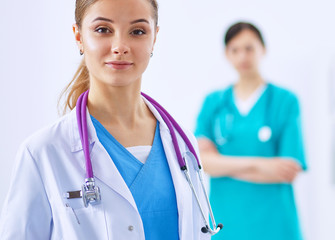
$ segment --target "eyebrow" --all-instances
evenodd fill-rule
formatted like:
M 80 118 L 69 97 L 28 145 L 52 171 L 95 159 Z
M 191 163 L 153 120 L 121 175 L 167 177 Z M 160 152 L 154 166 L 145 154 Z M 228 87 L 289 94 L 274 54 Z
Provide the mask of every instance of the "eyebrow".
M 109 22 L 114 23 L 114 21 L 110 19 L 102 17 L 98 17 L 96 18 L 91 22 L 100 21 L 105 21 Z
M 144 22 L 148 24 L 150 24 L 148 20 L 141 18 L 143 19 L 139 19 L 129 22 L 132 24 L 139 23 L 140 22 Z
M 99 17 L 95 18 L 92 22 L 99 21 L 104 21 L 112 23 L 113 23 L 115 22 L 111 19 L 110 19 L 103 17 Z M 130 22 L 130 24 L 136 24 L 134 23 L 144 22 L 148 24 L 150 24 L 148 20 L 141 18 L 142 19 L 138 19 Z

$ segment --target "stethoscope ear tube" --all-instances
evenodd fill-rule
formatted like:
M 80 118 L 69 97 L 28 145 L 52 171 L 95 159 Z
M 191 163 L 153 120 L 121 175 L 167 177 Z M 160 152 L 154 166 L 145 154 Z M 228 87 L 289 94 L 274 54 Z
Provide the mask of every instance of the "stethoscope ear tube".
M 204 232 L 206 228 L 206 231 L 211 233 L 213 235 L 217 233 L 223 228 L 223 224 L 219 223 L 217 226 L 216 224 L 213 212 L 206 190 L 203 179 L 203 175 L 202 170 L 197 170 L 199 178 L 200 179 L 201 187 L 203 191 L 206 201 L 209 211 L 211 220 L 213 227 L 213 229 L 210 228 L 208 223 L 205 228 L 204 226 L 201 230 L 203 232 Z M 206 222 L 207 224 L 207 219 Z
M 204 233 L 208 233 L 212 235 L 213 235 L 219 232 L 223 227 L 223 226 L 220 222 L 220 224 L 216 226 L 216 225 L 212 209 L 203 183 L 202 172 L 203 171 L 199 169 L 197 172 L 201 183 L 201 187 L 205 196 L 207 205 L 210 215 L 213 226 L 212 230 L 209 226 L 209 224 L 202 207 L 201 206 L 200 200 L 196 192 L 189 173 L 187 169 L 183 171 L 189 185 L 197 202 L 200 211 L 204 222 L 205 226 L 200 229 Z
M 215 234 L 223 228 L 223 226 L 220 222 L 215 229 L 216 230 L 210 230 L 210 229 L 207 224 L 206 226 L 201 228 L 201 231 L 204 233 L 211 233 L 213 235 Z

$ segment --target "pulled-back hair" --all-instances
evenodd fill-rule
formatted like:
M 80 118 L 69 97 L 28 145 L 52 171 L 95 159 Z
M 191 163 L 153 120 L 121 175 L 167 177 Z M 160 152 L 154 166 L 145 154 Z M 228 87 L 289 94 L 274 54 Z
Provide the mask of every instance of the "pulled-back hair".
M 246 22 L 240 22 L 233 24 L 227 31 L 224 38 L 224 44 L 227 46 L 228 43 L 237 35 L 244 30 L 250 30 L 255 33 L 264 47 L 265 47 L 265 43 L 261 33 L 257 27 L 250 23 Z
M 66 99 L 63 109 L 63 114 L 65 114 L 68 109 L 72 110 L 75 107 L 77 100 L 82 93 L 89 89 L 89 83 L 90 85 L 89 77 L 89 73 L 84 59 L 83 58 L 77 70 L 70 83 L 64 89 L 61 94 L 60 99 L 65 95 Z M 75 21 L 79 29 L 82 27 L 83 19 L 86 13 L 88 8 L 100 0 L 76 0 L 75 9 Z M 156 28 L 158 23 L 158 4 L 156 0 L 148 0 L 152 6 L 153 10 L 152 13 Z

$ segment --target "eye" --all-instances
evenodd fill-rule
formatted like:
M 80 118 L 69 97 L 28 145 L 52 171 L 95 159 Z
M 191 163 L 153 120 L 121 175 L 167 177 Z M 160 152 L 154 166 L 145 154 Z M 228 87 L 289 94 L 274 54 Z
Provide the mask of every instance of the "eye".
M 107 28 L 105 27 L 99 27 L 95 29 L 95 32 L 103 34 L 110 33 L 112 32 Z
M 235 48 L 231 48 L 231 52 L 234 54 L 235 54 L 239 51 Z
M 136 29 L 132 31 L 131 34 L 134 35 L 138 36 L 146 34 L 144 30 L 140 29 Z
M 253 51 L 253 47 L 251 46 L 247 46 L 246 49 L 247 52 L 252 52 Z

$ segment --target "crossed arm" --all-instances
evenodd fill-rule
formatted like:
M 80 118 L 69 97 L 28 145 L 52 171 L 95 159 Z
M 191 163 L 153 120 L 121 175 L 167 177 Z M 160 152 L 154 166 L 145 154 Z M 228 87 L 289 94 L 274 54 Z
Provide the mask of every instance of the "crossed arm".
M 271 158 L 257 157 L 241 157 L 225 156 L 220 154 L 213 143 L 209 140 L 205 138 L 200 138 L 198 141 L 200 154 L 205 172 L 214 177 L 226 176 L 252 182 L 261 183 L 276 183 L 293 182 L 298 173 L 302 170 L 300 165 L 295 160 L 288 158 L 275 157 Z

